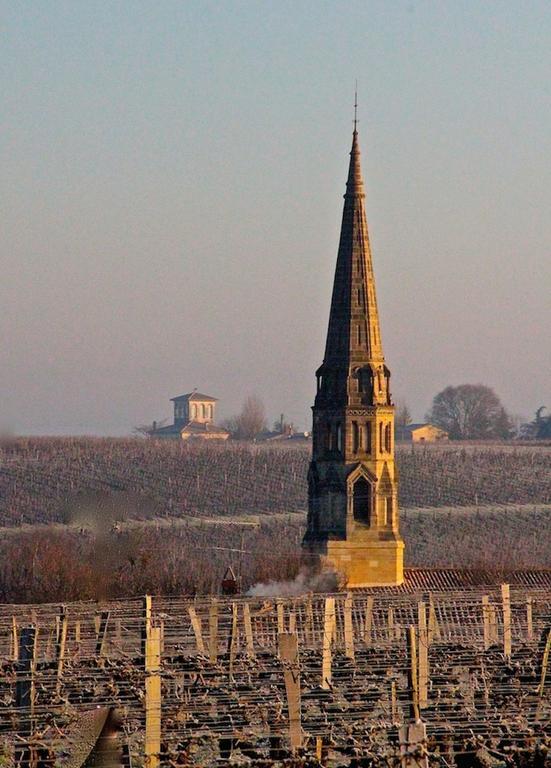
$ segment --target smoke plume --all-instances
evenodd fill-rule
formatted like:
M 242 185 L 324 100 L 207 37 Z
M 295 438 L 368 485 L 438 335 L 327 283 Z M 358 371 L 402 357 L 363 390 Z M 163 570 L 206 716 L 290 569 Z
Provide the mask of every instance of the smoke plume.
M 313 573 L 304 568 L 293 580 L 287 581 L 272 581 L 265 583 L 260 582 L 252 586 L 246 593 L 248 596 L 269 597 L 283 597 L 298 596 L 312 592 L 334 592 L 338 590 L 338 575 L 334 572 Z

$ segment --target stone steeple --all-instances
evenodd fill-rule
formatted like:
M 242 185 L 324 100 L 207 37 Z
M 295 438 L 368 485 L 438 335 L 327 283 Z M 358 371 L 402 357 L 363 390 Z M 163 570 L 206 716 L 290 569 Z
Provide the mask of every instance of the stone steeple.
M 360 162 L 360 153 L 358 133 L 354 131 L 341 229 L 324 362 L 331 365 L 353 363 L 362 364 L 369 361 L 380 362 L 383 357 L 371 254 L 365 210 L 365 194 Z
M 378 584 L 399 584 L 403 579 L 403 543 L 399 535 L 397 501 L 397 475 L 394 463 L 394 411 L 390 390 L 390 372 L 384 362 L 370 245 L 365 210 L 365 192 L 361 169 L 358 134 L 355 124 L 352 144 L 324 360 L 317 372 L 317 392 L 313 409 L 313 453 L 309 476 L 309 515 L 304 547 L 341 573 L 348 586 L 366 586 Z

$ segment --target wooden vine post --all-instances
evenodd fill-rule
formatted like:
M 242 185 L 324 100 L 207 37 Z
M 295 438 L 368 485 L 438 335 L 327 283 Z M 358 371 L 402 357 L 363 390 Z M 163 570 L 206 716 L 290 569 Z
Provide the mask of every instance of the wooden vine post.
M 394 612 L 393 607 L 389 605 L 387 612 L 387 627 L 388 639 L 391 643 L 395 638 L 395 633 Z
M 11 657 L 13 661 L 18 661 L 18 633 L 17 620 L 15 616 L 12 616 L 11 635 Z
M 228 640 L 229 666 L 229 677 L 231 681 L 233 678 L 233 668 L 238 649 L 238 603 L 232 603 L 232 617 L 230 629 L 230 634 Z
M 277 618 L 277 627 L 278 635 L 285 632 L 284 605 L 281 600 L 277 600 L 276 604 Z
M 484 650 L 488 650 L 491 644 L 490 610 L 489 599 L 489 595 L 484 595 L 482 598 L 483 629 L 483 634 Z
M 190 618 L 196 642 L 197 651 L 201 654 L 205 654 L 205 648 L 203 640 L 202 631 L 202 625 L 201 620 L 198 616 L 196 612 L 195 607 L 190 605 L 188 608 L 188 611 Z
M 428 643 L 429 647 L 436 640 L 441 639 L 441 634 L 439 625 L 436 613 L 436 608 L 432 597 L 429 593 L 429 608 L 428 631 Z
M 335 606 L 335 597 L 327 597 L 325 601 L 324 626 L 323 637 L 322 660 L 322 678 L 321 687 L 328 690 L 331 686 L 332 672 L 332 646 L 335 634 L 336 627 Z
M 548 666 L 549 662 L 549 658 L 551 653 L 551 628 L 548 633 L 545 646 L 543 655 L 541 672 L 540 681 L 537 692 L 540 698 L 543 698 L 544 694 Z
M 364 633 L 363 637 L 366 645 L 370 645 L 372 638 L 372 627 L 373 617 L 374 597 L 370 595 L 367 599 L 365 612 L 364 627 Z
M 416 635 L 416 628 L 412 625 L 408 627 L 407 634 L 408 664 L 408 685 L 410 696 L 410 719 L 416 721 L 420 719 L 419 702 L 418 667 L 418 661 Z
M 345 647 L 345 653 L 346 657 L 354 661 L 355 657 L 354 646 L 353 621 L 353 597 L 352 592 L 348 592 L 344 602 L 344 625 Z
M 245 635 L 245 639 L 247 655 L 252 659 L 256 658 L 256 655 L 254 645 L 254 639 L 251 616 L 249 604 L 245 602 L 243 605 L 243 619 Z
M 101 613 L 99 627 L 96 639 L 96 656 L 98 659 L 102 659 L 106 652 L 107 640 L 107 629 L 110 616 L 110 611 L 102 611 Z
M 419 701 L 418 672 L 418 663 L 416 641 L 416 630 L 415 626 L 409 626 L 407 632 L 409 689 L 411 698 L 410 705 L 410 722 L 400 727 L 399 734 L 401 761 L 402 768 L 428 768 L 428 757 L 426 747 L 426 725 L 420 720 Z
M 145 662 L 147 639 L 149 635 L 151 627 L 152 607 L 152 597 L 146 594 L 143 599 L 142 608 L 141 646 L 141 654 Z
M 16 764 L 22 768 L 29 768 L 33 762 L 29 740 L 33 733 L 34 729 L 34 678 L 37 632 L 35 626 L 29 626 L 21 629 L 17 663 L 16 664 L 16 705 L 19 716 L 18 735 L 23 739 L 16 751 Z
M 216 664 L 218 655 L 218 604 L 216 600 L 213 600 L 209 608 L 209 660 L 211 664 Z
M 528 641 L 532 641 L 534 636 L 533 629 L 533 604 L 532 597 L 527 597 L 526 610 L 527 632 L 527 637 Z
M 422 709 L 428 707 L 428 685 L 429 677 L 428 654 L 428 633 L 426 607 L 425 602 L 418 602 L 418 652 L 419 670 L 418 675 L 419 697 L 419 708 Z
M 284 676 L 288 708 L 290 744 L 293 750 L 299 749 L 302 745 L 301 712 L 300 669 L 299 664 L 298 639 L 296 633 L 280 633 L 279 638 L 279 653 L 284 670 Z
M 505 656 L 510 660 L 512 653 L 512 640 L 511 617 L 510 584 L 501 584 L 502 606 L 503 630 L 503 651 Z
M 160 648 L 161 634 L 160 627 L 153 627 L 150 620 L 145 643 L 145 722 L 145 768 L 159 768 L 160 764 L 161 729 L 161 703 Z
M 307 641 L 308 642 L 313 644 L 314 640 L 314 617 L 312 599 L 312 595 L 310 594 L 307 599 L 306 604 L 306 616 L 305 633 Z
M 65 609 L 63 608 L 60 619 L 60 625 L 57 645 L 56 650 L 57 672 L 56 692 L 58 696 L 61 690 L 64 660 L 66 653 L 67 636 L 68 626 L 68 617 Z

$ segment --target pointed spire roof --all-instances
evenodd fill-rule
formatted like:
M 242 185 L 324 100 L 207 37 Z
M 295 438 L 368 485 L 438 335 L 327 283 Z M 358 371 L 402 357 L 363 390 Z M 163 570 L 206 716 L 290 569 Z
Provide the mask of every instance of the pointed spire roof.
M 365 209 L 365 193 L 361 167 L 361 159 L 358 135 L 355 121 L 349 167 L 336 268 L 324 361 L 323 367 L 344 371 L 349 376 L 353 368 L 369 364 L 381 364 L 384 360 L 381 338 L 371 253 Z
M 352 147 L 350 154 L 350 159 L 345 198 L 349 195 L 360 195 L 365 198 L 364 184 L 361 169 L 361 156 L 358 137 L 358 132 L 355 128 L 353 135 Z

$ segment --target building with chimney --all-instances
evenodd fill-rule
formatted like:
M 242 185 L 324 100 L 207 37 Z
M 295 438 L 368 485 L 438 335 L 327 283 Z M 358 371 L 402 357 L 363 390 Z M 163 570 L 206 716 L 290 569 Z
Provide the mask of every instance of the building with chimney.
M 403 561 L 404 545 L 400 536 L 397 500 L 397 474 L 394 458 L 394 410 L 390 388 L 390 371 L 384 359 L 365 207 L 365 195 L 360 163 L 360 151 L 356 123 L 354 129 L 324 359 L 317 372 L 317 392 L 313 409 L 313 435 L 312 458 L 309 471 L 309 504 L 307 529 L 303 542 L 304 549 L 341 574 L 347 587 L 398 585 L 403 582 Z
M 194 438 L 224 440 L 228 439 L 229 432 L 215 424 L 215 410 L 217 398 L 195 391 L 171 399 L 174 405 L 174 424 L 159 428 L 154 424 L 148 435 L 156 439 L 179 439 L 186 440 Z

